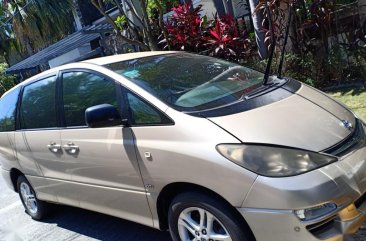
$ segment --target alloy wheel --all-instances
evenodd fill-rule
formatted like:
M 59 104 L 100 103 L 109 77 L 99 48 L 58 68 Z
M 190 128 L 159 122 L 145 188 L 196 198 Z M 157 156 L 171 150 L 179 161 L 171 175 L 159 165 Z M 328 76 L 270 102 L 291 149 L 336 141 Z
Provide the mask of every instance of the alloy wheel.
M 28 184 L 24 182 L 23 181 L 20 185 L 20 190 L 21 196 L 25 205 L 27 209 L 30 213 L 35 214 L 37 213 L 38 209 L 37 201 L 33 192 Z
M 182 241 L 232 241 L 231 237 L 224 225 L 211 213 L 201 208 L 195 207 L 184 209 L 180 214 L 178 221 L 178 229 L 179 235 Z

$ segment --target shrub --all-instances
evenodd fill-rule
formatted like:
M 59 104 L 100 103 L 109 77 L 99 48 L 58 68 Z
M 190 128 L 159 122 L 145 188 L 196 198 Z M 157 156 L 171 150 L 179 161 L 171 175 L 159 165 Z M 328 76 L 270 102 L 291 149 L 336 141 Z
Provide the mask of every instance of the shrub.
M 0 96 L 2 96 L 5 92 L 9 90 L 14 86 L 16 85 L 16 79 L 14 76 L 10 76 L 5 74 L 5 70 L 7 69 L 7 64 L 5 63 L 0 63 Z
M 204 46 L 208 48 L 206 51 L 208 55 L 236 62 L 239 62 L 245 59 L 251 51 L 251 42 L 249 39 L 249 35 L 245 32 L 240 32 L 231 16 L 226 16 L 220 19 L 216 15 L 214 20 L 211 24 L 208 29 L 209 35 L 205 38 L 206 42 Z
M 225 16 L 220 18 L 216 15 L 213 21 L 207 21 L 207 17 L 201 17 L 202 6 L 200 5 L 193 9 L 192 9 L 190 4 L 184 4 L 173 8 L 174 13 L 170 19 L 166 22 L 166 29 L 168 33 L 169 39 L 160 42 L 165 44 L 168 40 L 173 48 L 174 49 L 195 52 L 237 62 L 243 61 L 251 50 L 251 43 L 247 32 L 239 30 L 234 20 L 231 16 Z
M 198 51 L 204 42 L 204 37 L 203 39 L 204 31 L 204 21 L 206 20 L 199 15 L 202 10 L 202 5 L 197 6 L 196 8 L 192 9 L 190 4 L 184 4 L 171 8 L 174 12 L 170 19 L 167 22 L 165 27 L 168 33 L 168 40 L 165 39 L 159 43 L 165 43 L 169 40 L 171 47 L 177 50 L 194 51 Z

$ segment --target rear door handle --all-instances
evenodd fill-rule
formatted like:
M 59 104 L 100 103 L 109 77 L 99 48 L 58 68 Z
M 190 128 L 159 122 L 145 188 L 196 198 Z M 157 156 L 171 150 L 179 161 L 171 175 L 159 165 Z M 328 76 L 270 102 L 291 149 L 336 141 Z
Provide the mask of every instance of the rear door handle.
M 47 144 L 48 149 L 53 152 L 56 153 L 60 150 L 61 150 L 61 145 L 54 143 L 56 142 L 51 142 L 48 146 Z
M 79 147 L 76 145 L 72 143 L 68 143 L 67 145 L 63 145 L 62 148 L 66 151 L 71 154 L 74 154 L 78 152 L 79 151 Z

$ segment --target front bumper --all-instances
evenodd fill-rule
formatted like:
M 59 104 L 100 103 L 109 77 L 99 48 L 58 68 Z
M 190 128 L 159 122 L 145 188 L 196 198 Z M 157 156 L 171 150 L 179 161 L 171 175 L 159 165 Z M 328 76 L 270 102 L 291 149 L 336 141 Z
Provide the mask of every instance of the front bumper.
M 258 241 L 317 241 L 321 240 L 330 241 L 341 241 L 348 240 L 351 235 L 355 233 L 366 219 L 366 141 L 363 139 L 362 146 L 340 158 L 340 161 L 314 171 L 298 176 L 282 178 L 278 178 L 258 177 L 243 203 L 242 207 L 238 209 L 249 225 Z M 337 205 L 337 210 L 311 221 L 302 221 L 295 215 L 294 211 L 320 206 L 327 203 L 333 203 Z
M 340 241 L 351 240 L 350 236 L 359 230 L 360 227 L 366 219 L 366 201 L 364 200 L 361 206 L 357 207 L 357 214 L 348 219 L 342 219 L 340 213 L 347 213 L 354 212 L 350 206 L 345 208 L 338 213 L 318 223 L 313 224 L 301 222 L 293 213 L 293 211 L 279 210 L 266 210 L 239 208 L 238 210 L 248 222 L 255 236 L 257 241 L 321 241 Z

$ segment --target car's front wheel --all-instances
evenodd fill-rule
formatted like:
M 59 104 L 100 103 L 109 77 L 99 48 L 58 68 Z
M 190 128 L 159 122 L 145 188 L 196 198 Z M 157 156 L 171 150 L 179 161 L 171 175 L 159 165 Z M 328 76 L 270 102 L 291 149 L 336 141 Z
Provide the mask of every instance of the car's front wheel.
M 20 176 L 17 181 L 17 186 L 20 198 L 24 207 L 26 211 L 32 218 L 36 220 L 40 220 L 45 217 L 49 213 L 50 209 L 49 204 L 43 201 L 37 199 L 35 192 L 31 185 L 28 181 L 24 176 Z
M 227 204 L 208 195 L 194 192 L 190 193 L 184 193 L 176 197 L 171 203 L 168 216 L 170 232 L 174 241 L 247 241 L 251 240 L 242 223 Z

